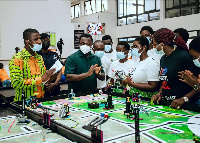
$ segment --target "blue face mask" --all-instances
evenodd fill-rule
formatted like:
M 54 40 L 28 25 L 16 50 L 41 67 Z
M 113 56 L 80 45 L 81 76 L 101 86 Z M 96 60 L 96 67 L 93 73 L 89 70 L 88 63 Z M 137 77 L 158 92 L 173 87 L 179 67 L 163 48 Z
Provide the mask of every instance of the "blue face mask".
M 105 52 L 110 52 L 111 50 L 111 45 L 105 45 Z
M 42 48 L 42 44 L 38 45 L 40 44 L 33 44 L 33 46 L 32 50 L 36 52 L 41 50 Z
M 135 48 L 133 48 L 131 52 L 132 57 L 133 56 L 140 57 L 141 53 L 138 53 L 139 49 Z
M 145 38 L 149 39 L 148 40 L 150 45 L 151 41 L 151 40 L 149 36 Z
M 100 58 L 102 58 L 104 55 L 104 51 L 95 51 L 95 55 L 99 57 Z
M 116 52 L 116 55 L 118 59 L 124 59 L 125 57 L 125 56 L 124 52 Z
M 156 53 L 159 54 L 164 54 L 163 49 L 163 48 L 162 46 L 162 50 L 158 51 L 157 48 L 160 44 L 155 48 L 154 48 Z
M 194 64 L 198 67 L 200 68 L 200 64 L 199 59 L 200 58 L 193 60 Z

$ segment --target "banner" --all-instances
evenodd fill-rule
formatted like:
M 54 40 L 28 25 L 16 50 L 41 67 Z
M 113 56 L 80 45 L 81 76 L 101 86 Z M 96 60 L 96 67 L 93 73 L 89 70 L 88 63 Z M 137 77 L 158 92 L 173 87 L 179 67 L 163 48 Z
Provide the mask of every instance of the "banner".
M 74 49 L 79 49 L 79 39 L 82 34 L 84 34 L 84 30 L 74 30 Z

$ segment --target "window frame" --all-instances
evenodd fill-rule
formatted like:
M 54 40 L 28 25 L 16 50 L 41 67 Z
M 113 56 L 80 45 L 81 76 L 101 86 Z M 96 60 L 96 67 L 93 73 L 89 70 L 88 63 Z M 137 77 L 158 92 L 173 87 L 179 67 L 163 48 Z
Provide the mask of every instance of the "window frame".
M 91 6 L 91 1 L 95 1 L 95 10 L 96 12 L 92 13 L 91 14 L 95 14 L 95 13 L 104 12 L 102 11 L 103 2 L 102 2 L 103 0 L 101 0 L 101 10 L 99 12 L 97 12 L 97 2 L 96 2 L 97 0 L 86 0 L 86 1 L 84 1 L 84 14 L 86 16 L 86 4 L 85 4 L 86 2 L 90 2 L 90 6 Z M 87 14 L 87 15 L 90 15 L 90 14 Z M 98 1 L 100 1 L 98 0 Z M 108 2 L 108 1 L 107 1 Z M 106 11 L 106 10 L 105 11 Z
M 200 5 L 200 1 L 199 0 L 195 0 L 195 2 L 193 2 L 189 3 L 189 0 L 187 0 L 187 3 L 183 4 L 181 4 L 181 0 L 179 0 L 179 5 L 174 6 L 174 1 L 176 0 L 173 0 L 173 6 L 169 8 L 167 8 L 167 0 L 165 0 L 165 19 L 169 18 L 178 17 L 192 15 L 192 14 L 196 14 L 200 13 L 199 9 Z M 196 12 L 194 13 L 183 15 L 182 16 L 182 12 L 181 9 L 189 7 L 191 7 L 192 6 L 196 6 Z M 167 11 L 173 10 L 177 9 L 178 9 L 180 14 L 179 16 L 167 17 Z
M 119 0 L 117 0 L 117 26 L 122 26 L 124 25 L 119 25 L 119 20 L 125 18 L 126 20 L 125 25 L 129 25 L 127 21 L 128 18 L 130 17 L 134 17 L 134 16 L 136 17 L 136 21 L 135 23 L 131 23 L 131 24 L 140 23 L 138 19 L 139 19 L 138 17 L 145 14 L 148 14 L 148 18 L 147 21 L 143 21 L 141 22 L 154 21 L 150 19 L 150 14 L 158 12 L 160 12 L 160 8 L 158 9 L 156 9 L 157 5 L 157 1 L 159 0 L 155 0 L 155 8 L 153 10 L 145 11 L 145 0 L 143 1 L 144 3 L 143 5 L 139 4 L 138 5 L 138 0 L 136 0 L 136 4 L 133 5 L 136 6 L 136 14 L 131 14 L 127 15 L 127 7 L 128 3 L 127 5 L 127 0 L 123 0 L 123 16 L 120 17 L 119 14 Z M 138 13 L 138 6 L 143 6 L 144 12 L 139 14 Z M 124 15 L 124 6 L 126 3 L 126 15 Z M 159 16 L 159 18 L 158 21 L 160 18 Z M 153 19 L 156 20 L 158 19 Z
M 75 17 L 75 7 L 78 5 L 80 5 L 80 8 L 81 6 L 81 4 L 79 3 L 75 4 L 70 6 L 72 7 L 70 8 L 74 7 L 74 14 L 73 12 L 74 18 L 70 18 L 72 19 L 79 18 L 80 17 L 80 13 L 79 12 L 79 16 L 77 17 Z M 81 9 L 80 10 L 81 13 Z

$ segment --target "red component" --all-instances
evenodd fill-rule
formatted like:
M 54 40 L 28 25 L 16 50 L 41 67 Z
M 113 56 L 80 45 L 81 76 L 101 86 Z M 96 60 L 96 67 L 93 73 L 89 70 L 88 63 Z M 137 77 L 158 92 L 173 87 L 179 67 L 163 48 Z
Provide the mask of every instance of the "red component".
M 104 118 L 107 118 L 108 116 L 108 114 L 106 114 L 105 113 Z
M 38 103 L 35 105 L 38 106 L 40 104 Z

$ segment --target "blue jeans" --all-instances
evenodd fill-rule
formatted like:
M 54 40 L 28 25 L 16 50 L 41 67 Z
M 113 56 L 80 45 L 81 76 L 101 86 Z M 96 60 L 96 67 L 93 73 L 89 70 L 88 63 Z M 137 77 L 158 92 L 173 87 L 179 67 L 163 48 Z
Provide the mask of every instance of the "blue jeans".
M 10 80 L 5 80 L 2 82 L 2 86 L 5 87 L 10 87 Z

